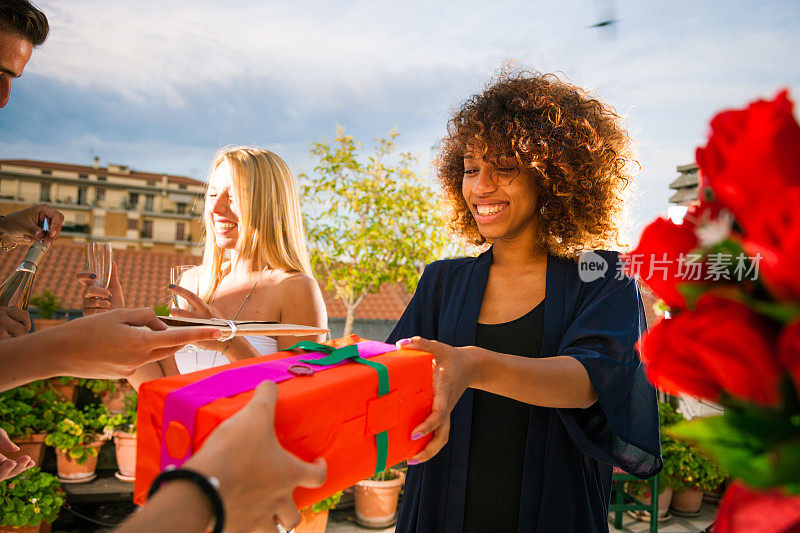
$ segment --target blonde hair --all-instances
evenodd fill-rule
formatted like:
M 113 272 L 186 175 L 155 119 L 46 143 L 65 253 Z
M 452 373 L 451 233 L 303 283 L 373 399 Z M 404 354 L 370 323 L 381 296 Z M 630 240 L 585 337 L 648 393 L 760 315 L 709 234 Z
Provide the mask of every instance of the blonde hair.
M 268 268 L 304 273 L 313 276 L 308 254 L 299 197 L 295 181 L 290 168 L 279 156 L 267 150 L 243 147 L 220 150 L 213 160 L 209 177 L 225 161 L 231 169 L 233 191 L 237 202 L 239 221 L 239 233 L 236 249 L 239 258 L 251 260 L 253 271 L 258 271 Z M 204 215 L 206 237 L 199 294 L 207 303 L 212 298 L 221 280 L 221 273 L 225 250 L 218 247 L 214 238 L 213 221 L 207 210 Z

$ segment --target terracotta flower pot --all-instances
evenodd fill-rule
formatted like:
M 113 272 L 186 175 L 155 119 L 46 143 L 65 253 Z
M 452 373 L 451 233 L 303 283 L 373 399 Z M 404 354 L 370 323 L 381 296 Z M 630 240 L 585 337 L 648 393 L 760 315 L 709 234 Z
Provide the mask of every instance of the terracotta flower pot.
M 700 512 L 700 508 L 703 500 L 703 491 L 699 490 L 682 490 L 674 493 L 671 505 L 672 510 L 677 514 L 694 515 Z
M 356 522 L 365 527 L 377 528 L 388 527 L 396 522 L 397 507 L 399 494 L 405 479 L 405 474 L 396 470 L 391 471 L 399 476 L 389 481 L 379 481 L 365 480 L 355 484 L 355 500 Z
M 668 486 L 658 495 L 658 520 L 661 521 L 666 519 L 669 513 L 670 506 L 673 496 L 673 491 L 672 487 Z M 630 514 L 640 520 L 649 521 L 650 513 L 647 511 L 629 511 Z M 651 500 L 649 490 L 636 498 L 645 504 L 650 504 Z
M 79 483 L 88 482 L 94 479 L 98 456 L 89 456 L 87 460 L 83 464 L 79 464 L 66 453 L 61 450 L 56 450 L 57 460 L 57 469 L 59 479 L 64 482 Z M 96 441 L 86 445 L 96 448 L 98 452 L 104 441 Z
M 102 404 L 106 407 L 111 414 L 117 414 L 125 412 L 125 397 L 133 390 L 127 381 L 120 382 L 116 382 L 117 390 L 113 393 L 105 393 L 100 396 Z
M 24 455 L 26 455 L 33 459 L 36 465 L 41 465 L 44 457 L 45 449 L 44 441 L 47 434 L 41 433 L 43 434 L 31 434 L 25 440 L 12 439 L 15 444 L 19 446 L 20 450 L 15 452 L 3 452 L 3 454 L 10 459 L 15 460 Z
M 0 533 L 50 533 L 52 524 L 44 522 L 41 522 L 38 526 L 22 527 L 0 526 Z
M 313 512 L 310 507 L 301 511 L 301 521 L 299 525 L 293 529 L 294 533 L 325 533 L 329 515 L 329 510 L 325 510 L 317 513 Z
M 136 454 L 136 433 L 114 432 L 114 441 L 116 452 L 116 459 L 120 475 L 129 478 L 135 478 Z
M 77 382 L 74 380 L 63 384 L 59 378 L 49 379 L 49 384 L 62 399 L 74 403 L 77 397 Z

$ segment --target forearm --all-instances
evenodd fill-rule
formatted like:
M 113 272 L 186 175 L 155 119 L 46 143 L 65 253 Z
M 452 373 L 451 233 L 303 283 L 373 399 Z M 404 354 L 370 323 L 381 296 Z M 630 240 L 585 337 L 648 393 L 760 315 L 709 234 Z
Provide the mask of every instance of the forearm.
M 70 344 L 60 334 L 60 329 L 64 326 L 60 326 L 47 330 L 0 342 L 0 388 L 0 392 L 29 383 L 33 381 L 63 375 L 64 371 L 63 364 L 64 360 L 74 356 L 71 352 Z
M 161 365 L 157 361 L 142 365 L 133 372 L 127 379 L 130 384 L 137 392 L 142 383 L 164 377 L 165 373 Z
M 117 529 L 117 533 L 148 533 L 201 532 L 205 531 L 213 517 L 210 505 L 207 499 L 198 488 L 188 481 L 171 481 L 162 486 L 142 509 Z
M 584 366 L 574 358 L 566 356 L 531 358 L 502 354 L 475 347 L 469 347 L 464 355 L 472 360 L 471 364 L 474 369 L 471 387 L 511 398 L 528 404 L 546 407 L 569 408 L 588 408 L 598 399 Z
M 235 337 L 230 342 L 230 344 L 225 352 L 225 356 L 232 362 L 250 358 L 260 355 L 258 351 L 243 337 Z

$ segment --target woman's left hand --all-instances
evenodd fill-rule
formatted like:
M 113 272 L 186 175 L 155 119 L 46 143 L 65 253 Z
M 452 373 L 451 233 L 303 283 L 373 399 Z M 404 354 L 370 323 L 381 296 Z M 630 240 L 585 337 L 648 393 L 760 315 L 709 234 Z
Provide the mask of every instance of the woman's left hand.
M 184 299 L 189 306 L 189 309 L 183 309 L 175 307 L 170 308 L 170 315 L 178 317 L 187 318 L 209 319 L 214 318 L 222 318 L 220 312 L 214 307 L 208 304 L 192 291 L 171 283 L 168 287 L 171 292 Z M 221 351 L 225 350 L 226 344 L 218 341 L 206 341 L 196 345 L 201 348 L 210 350 Z
M 435 456 L 448 441 L 450 425 L 450 414 L 465 390 L 474 380 L 476 368 L 474 353 L 471 347 L 458 348 L 436 341 L 415 337 L 397 341 L 397 348 L 424 351 L 432 354 L 435 362 L 433 377 L 433 396 L 432 411 L 428 418 L 412 431 L 412 440 L 417 440 L 432 432 L 433 437 L 422 451 L 409 460 L 409 464 L 415 464 L 426 461 Z

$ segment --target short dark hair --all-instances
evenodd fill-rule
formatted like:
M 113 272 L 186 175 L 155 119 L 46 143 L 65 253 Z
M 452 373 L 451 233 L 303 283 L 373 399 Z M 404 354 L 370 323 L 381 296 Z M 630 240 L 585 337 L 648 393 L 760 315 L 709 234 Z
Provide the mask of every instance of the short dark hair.
M 4 31 L 15 33 L 35 46 L 39 46 L 47 39 L 49 32 L 49 25 L 45 14 L 27 0 L 0 0 L 0 31 Z

